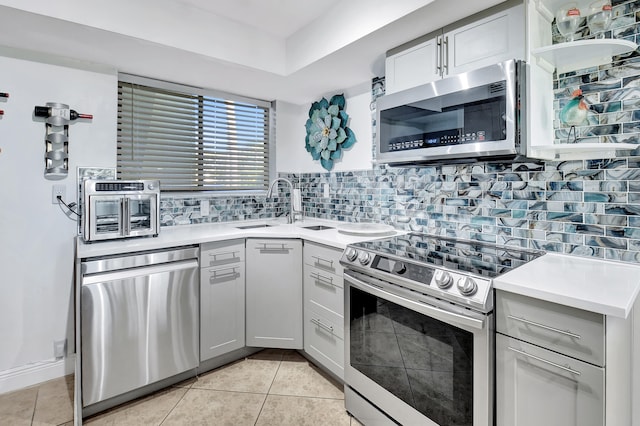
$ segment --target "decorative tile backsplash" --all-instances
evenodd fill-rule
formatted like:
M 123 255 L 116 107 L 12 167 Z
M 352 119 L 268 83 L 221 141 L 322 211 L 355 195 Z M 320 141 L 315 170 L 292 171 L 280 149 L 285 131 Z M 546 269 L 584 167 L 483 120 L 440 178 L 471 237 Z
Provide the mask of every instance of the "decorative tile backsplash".
M 396 168 L 376 165 L 370 170 L 324 173 L 282 174 L 298 183 L 302 191 L 305 216 L 355 222 L 362 221 L 384 222 L 398 228 L 578 255 L 640 263 L 640 153 L 619 159 L 506 164 L 483 162 L 470 165 L 446 165 Z M 589 125 L 577 129 L 582 142 L 621 142 L 640 143 L 640 56 L 636 51 L 607 65 L 557 76 L 554 82 L 556 116 L 575 89 L 581 88 L 590 107 Z M 288 189 L 282 186 L 278 198 L 266 200 L 264 196 L 180 198 L 162 195 L 162 226 L 275 217 L 288 211 Z M 640 41 L 640 1 L 614 1 L 614 25 L 608 36 Z M 383 79 L 374 79 L 372 93 L 373 103 L 383 92 Z M 201 217 L 199 205 L 201 199 L 210 200 L 210 215 Z M 566 139 L 567 133 L 556 118 L 556 140 Z M 323 183 L 330 185 L 330 198 L 323 198 Z M 588 29 L 581 34 L 589 38 Z

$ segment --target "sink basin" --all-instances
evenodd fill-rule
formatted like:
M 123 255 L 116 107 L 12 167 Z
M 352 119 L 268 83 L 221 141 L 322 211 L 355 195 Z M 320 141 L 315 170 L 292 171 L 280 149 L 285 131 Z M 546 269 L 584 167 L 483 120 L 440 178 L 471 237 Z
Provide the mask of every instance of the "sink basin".
M 320 230 L 334 229 L 334 228 L 330 226 L 320 225 L 311 225 L 309 226 L 305 226 L 301 228 L 317 231 Z
M 236 226 L 237 229 L 246 229 L 261 228 L 265 228 L 274 226 L 275 225 L 265 224 L 254 224 L 252 225 Z

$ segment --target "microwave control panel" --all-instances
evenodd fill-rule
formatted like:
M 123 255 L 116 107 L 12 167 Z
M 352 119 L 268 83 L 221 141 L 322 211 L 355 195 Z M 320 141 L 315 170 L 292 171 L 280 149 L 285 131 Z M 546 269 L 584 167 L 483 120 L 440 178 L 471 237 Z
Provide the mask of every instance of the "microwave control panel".
M 480 131 L 465 133 L 458 129 L 400 137 L 394 139 L 389 142 L 388 147 L 389 152 L 410 150 L 414 149 L 427 148 L 450 145 L 454 145 L 475 142 L 481 142 L 486 141 L 486 135 L 485 131 Z

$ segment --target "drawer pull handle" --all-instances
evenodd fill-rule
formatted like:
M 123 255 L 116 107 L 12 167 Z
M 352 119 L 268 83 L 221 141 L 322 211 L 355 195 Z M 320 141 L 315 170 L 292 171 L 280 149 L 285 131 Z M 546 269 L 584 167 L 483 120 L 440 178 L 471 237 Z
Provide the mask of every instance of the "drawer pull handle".
M 551 331 L 571 337 L 577 339 L 581 339 L 581 336 L 577 334 L 568 331 L 562 330 L 542 324 L 531 321 L 523 318 L 517 317 L 510 315 L 506 316 L 510 319 L 522 322 L 526 324 L 542 328 L 546 330 Z
M 316 325 L 330 332 L 331 333 L 333 333 L 333 326 L 329 326 L 321 322 L 320 319 L 316 319 L 312 318 L 310 321 Z
M 333 264 L 333 260 L 330 260 L 324 259 L 318 256 L 312 256 L 312 258 L 316 259 L 315 266 L 320 267 L 327 269 L 333 270 L 334 269 Z
M 333 286 L 335 286 L 332 281 L 333 281 L 333 277 L 326 277 L 317 273 L 311 273 L 310 276 L 318 283 Z
M 579 376 L 582 374 L 580 372 L 565 366 L 549 361 L 545 359 L 528 353 L 508 346 L 507 348 L 510 350 L 526 357 L 534 359 L 552 366 L 566 371 L 570 373 Z
M 235 266 L 234 268 L 226 268 L 226 269 L 210 271 L 211 276 L 209 280 L 211 284 L 215 284 L 221 282 L 232 280 L 237 278 L 241 275 L 236 270 Z M 232 272 L 220 273 L 222 271 L 230 271 Z
M 236 253 L 239 253 L 239 251 L 228 251 L 226 252 L 219 252 L 209 253 L 209 256 L 212 257 L 223 256 L 228 255 L 232 255 L 232 259 L 236 257 Z

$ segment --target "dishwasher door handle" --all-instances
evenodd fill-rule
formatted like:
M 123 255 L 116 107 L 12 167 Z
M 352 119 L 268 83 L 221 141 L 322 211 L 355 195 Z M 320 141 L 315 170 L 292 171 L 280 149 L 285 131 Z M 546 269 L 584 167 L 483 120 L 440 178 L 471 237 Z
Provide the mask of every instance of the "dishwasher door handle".
M 145 266 L 110 272 L 98 273 L 82 277 L 82 286 L 110 281 L 120 280 L 153 274 L 176 271 L 198 267 L 198 262 L 195 258 L 194 259 L 186 260 L 157 265 Z

